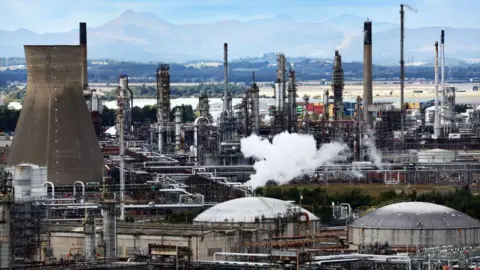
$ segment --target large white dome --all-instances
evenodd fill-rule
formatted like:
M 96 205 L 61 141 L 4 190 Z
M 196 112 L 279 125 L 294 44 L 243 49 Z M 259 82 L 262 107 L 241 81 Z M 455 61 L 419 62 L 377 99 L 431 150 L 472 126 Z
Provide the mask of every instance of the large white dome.
M 245 197 L 224 202 L 216 205 L 206 210 L 197 216 L 194 220 L 194 222 L 213 222 L 217 223 L 230 222 L 254 222 L 256 218 L 260 219 L 265 218 L 269 219 L 278 217 L 279 216 L 285 216 L 294 208 L 299 207 L 291 202 L 265 197 Z M 310 212 L 302 208 L 301 211 L 307 214 L 310 220 L 318 220 L 320 219 Z
M 469 216 L 454 209 L 444 206 L 431 203 L 421 202 L 403 202 L 385 206 L 375 210 L 356 220 L 350 227 L 384 229 L 446 229 L 469 228 L 480 228 L 480 222 Z

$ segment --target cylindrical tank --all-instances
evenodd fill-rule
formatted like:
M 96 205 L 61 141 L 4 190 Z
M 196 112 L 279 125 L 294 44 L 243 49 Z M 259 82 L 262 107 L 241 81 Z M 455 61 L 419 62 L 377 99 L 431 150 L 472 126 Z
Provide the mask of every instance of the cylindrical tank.
M 105 257 L 109 260 L 113 260 L 116 258 L 117 246 L 116 222 L 116 207 L 114 203 L 106 205 L 103 209 L 103 229 L 105 249 Z
M 85 238 L 85 258 L 87 261 L 95 259 L 96 253 L 96 235 L 94 218 L 91 216 L 89 216 L 86 221 L 84 226 Z
M 393 247 L 418 247 L 422 248 L 429 247 L 449 245 L 459 246 L 476 245 L 480 244 L 480 222 L 459 211 L 440 205 L 430 203 L 418 202 L 403 202 L 385 206 L 370 212 L 361 217 L 351 224 L 348 229 L 349 241 L 355 245 L 367 245 L 386 242 Z
M 39 198 L 43 196 L 44 194 L 44 186 L 47 181 L 47 169 L 46 167 L 42 167 L 34 166 L 36 167 L 32 167 L 31 188 L 31 194 L 32 198 Z
M 419 151 L 417 155 L 419 164 L 420 163 L 448 163 L 452 162 L 455 158 L 455 153 L 452 151 L 440 149 L 433 149 L 431 150 L 427 150 Z

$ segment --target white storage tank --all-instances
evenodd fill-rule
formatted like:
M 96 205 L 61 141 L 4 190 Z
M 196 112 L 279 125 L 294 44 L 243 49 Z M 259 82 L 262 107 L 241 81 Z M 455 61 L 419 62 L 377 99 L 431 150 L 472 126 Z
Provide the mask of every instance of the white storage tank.
M 435 107 L 433 106 L 428 108 L 425 111 L 425 122 L 428 126 L 428 124 L 432 124 L 433 126 L 435 115 Z
M 430 150 L 425 150 L 419 151 L 417 155 L 418 159 L 418 163 L 448 163 L 452 162 L 455 158 L 455 153 L 452 151 L 441 149 L 434 149 Z
M 368 245 L 376 243 L 383 243 L 387 242 L 391 247 L 417 247 L 421 248 L 448 245 L 461 246 L 470 245 L 475 246 L 480 244 L 480 222 L 469 216 L 454 209 L 440 205 L 422 202 L 403 202 L 385 206 L 368 213 L 358 219 L 349 226 L 349 241 L 355 245 Z
M 15 189 L 15 200 L 30 200 L 44 196 L 44 185 L 47 180 L 47 168 L 32 164 L 20 164 L 13 167 L 13 185 Z

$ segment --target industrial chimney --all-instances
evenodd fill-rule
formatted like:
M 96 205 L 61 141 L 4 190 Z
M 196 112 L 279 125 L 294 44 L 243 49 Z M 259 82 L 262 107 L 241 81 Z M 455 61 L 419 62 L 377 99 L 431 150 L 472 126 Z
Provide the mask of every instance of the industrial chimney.
M 442 117 L 441 121 L 445 123 L 444 115 L 445 117 L 445 111 L 447 107 L 446 104 L 446 93 L 444 75 L 445 48 L 444 43 L 445 35 L 445 31 L 441 29 L 441 35 L 440 54 L 440 58 L 441 78 L 441 94 L 442 92 L 441 101 L 441 109 Z
M 366 21 L 364 24 L 364 83 L 363 81 L 364 87 L 363 100 L 364 120 L 367 124 L 369 128 L 373 128 L 373 121 L 371 111 L 370 113 L 369 108 L 373 103 L 372 70 L 372 22 Z
M 25 46 L 25 55 L 27 71 L 27 88 L 12 144 L 8 163 L 13 166 L 23 163 L 28 163 L 47 167 L 48 173 L 48 180 L 56 184 L 72 184 L 76 181 L 95 182 L 102 180 L 103 159 L 88 109 L 83 95 L 84 79 L 82 75 L 85 65 L 85 51 L 83 46 L 57 46 Z
M 82 79 L 82 83 L 83 89 L 87 89 L 88 83 L 88 75 L 87 64 L 88 66 L 87 57 L 87 30 L 86 23 L 84 22 L 80 22 L 79 27 L 79 45 L 82 47 L 84 60 L 83 59 Z
M 438 74 L 439 65 L 438 60 L 438 42 L 435 42 L 435 79 L 434 77 L 435 85 L 435 105 L 434 126 L 434 135 L 435 139 L 439 138 L 441 129 L 440 124 L 440 116 L 439 103 Z

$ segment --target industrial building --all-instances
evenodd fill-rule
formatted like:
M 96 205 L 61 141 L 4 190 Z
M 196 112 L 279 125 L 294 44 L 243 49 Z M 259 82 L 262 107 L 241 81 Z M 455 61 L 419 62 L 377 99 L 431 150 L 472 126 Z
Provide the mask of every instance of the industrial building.
M 254 135 L 271 143 L 278 134 L 309 134 L 316 149 L 333 142 L 343 145 L 349 154 L 342 160 L 319 164 L 287 179 L 289 183 L 326 184 L 334 182 L 352 185 L 376 183 L 391 184 L 441 184 L 455 186 L 471 186 L 479 183 L 480 113 L 455 114 L 455 89 L 446 85 L 444 70 L 444 31 L 440 37 L 441 65 L 436 65 L 436 97 L 434 101 L 405 103 L 403 99 L 404 75 L 403 49 L 404 4 L 401 9 L 401 101 L 399 107 L 373 99 L 372 22 L 364 22 L 364 95 L 351 102 L 344 100 L 344 75 L 341 52 L 334 51 L 331 86 L 320 103 L 308 96 L 297 97 L 297 70 L 289 66 L 286 54 L 278 53 L 275 79 L 272 91 L 274 97 L 265 120 L 261 116 L 260 89 L 253 72 L 251 86 L 243 92 L 240 103 L 233 106 L 229 82 L 228 43 L 223 44 L 223 75 L 224 89 L 220 116 L 213 116 L 208 94 L 204 92 L 198 96 L 198 116 L 193 122 L 183 122 L 181 110 L 172 111 L 169 63 L 160 63 L 156 71 L 156 120 L 148 125 L 137 125 L 133 119 L 134 93 L 130 88 L 128 74 L 120 74 L 116 90 L 116 117 L 113 137 L 103 134 L 100 121 L 102 98 L 88 84 L 86 23 L 80 23 L 80 45 L 25 46 L 28 84 L 23 107 L 9 152 L 8 168 L 0 172 L 0 234 L 0 268 L 46 266 L 100 269 L 109 267 L 141 269 L 147 265 L 161 269 L 227 269 L 231 267 L 246 269 L 296 269 L 338 264 L 346 266 L 396 265 L 410 270 L 415 263 L 427 264 L 425 259 L 431 248 L 448 245 L 461 249 L 479 245 L 479 222 L 464 214 L 444 206 L 418 202 L 403 202 L 360 213 L 342 207 L 346 225 L 338 228 L 325 228 L 313 209 L 292 202 L 256 196 L 254 189 L 248 184 L 264 159 L 250 158 L 242 152 L 242 140 Z M 409 251 L 415 245 L 416 255 L 404 256 L 392 254 L 357 254 L 369 250 L 378 250 L 378 243 L 388 242 L 389 253 L 394 249 Z M 168 216 L 197 213 L 191 221 L 169 223 Z M 447 258 L 436 254 L 438 263 Z

